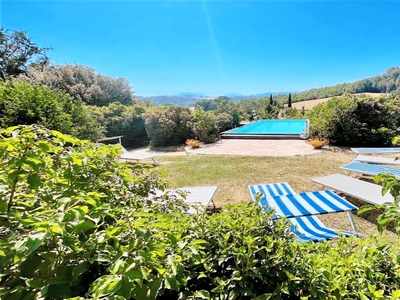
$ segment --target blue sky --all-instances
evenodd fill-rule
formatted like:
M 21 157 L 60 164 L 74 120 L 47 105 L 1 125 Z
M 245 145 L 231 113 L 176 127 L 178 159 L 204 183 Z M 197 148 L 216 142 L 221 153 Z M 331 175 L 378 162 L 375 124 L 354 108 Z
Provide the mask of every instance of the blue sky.
M 0 5 L 0 21 L 3 28 L 14 30 L 24 30 L 38 46 L 54 48 L 47 53 L 53 62 L 60 64 L 81 64 L 92 68 L 104 75 L 126 78 L 138 95 L 170 95 L 187 92 L 192 92 L 215 96 L 231 93 L 250 94 L 269 92 L 292 92 L 353 81 L 383 73 L 387 68 L 400 65 L 400 22 L 398 16 L 400 9 L 400 1 L 262 1 L 134 1 L 29 1 L 1 0 Z

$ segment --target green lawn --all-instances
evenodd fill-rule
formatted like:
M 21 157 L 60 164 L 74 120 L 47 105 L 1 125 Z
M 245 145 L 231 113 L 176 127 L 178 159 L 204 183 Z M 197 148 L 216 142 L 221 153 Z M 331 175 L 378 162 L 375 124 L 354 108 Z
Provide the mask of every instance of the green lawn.
M 218 189 L 213 199 L 216 205 L 221 208 L 228 204 L 239 203 L 243 201 L 252 201 L 248 189 L 248 185 L 257 183 L 288 182 L 296 192 L 310 191 L 323 189 L 323 187 L 312 182 L 312 178 L 339 172 L 348 176 L 348 172 L 343 171 L 338 167 L 353 160 L 355 154 L 347 153 L 337 153 L 327 150 L 314 155 L 287 157 L 263 157 L 206 155 L 172 156 L 168 155 L 160 156 L 157 159 L 160 164 L 159 169 L 164 173 L 171 187 L 196 186 L 217 185 Z M 345 230 L 351 230 L 346 213 L 321 215 L 321 220 L 328 226 Z M 370 215 L 362 217 L 354 216 L 355 223 L 359 232 L 364 235 L 377 234 L 376 227 Z M 391 239 L 398 239 L 397 235 L 390 232 L 383 234 Z M 359 207 L 363 204 L 349 199 Z

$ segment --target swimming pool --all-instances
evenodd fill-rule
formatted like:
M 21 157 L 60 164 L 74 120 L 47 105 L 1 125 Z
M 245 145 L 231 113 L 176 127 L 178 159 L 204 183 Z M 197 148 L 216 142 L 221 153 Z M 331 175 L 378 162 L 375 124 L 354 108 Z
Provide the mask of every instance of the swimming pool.
M 275 137 L 276 138 L 305 138 L 307 134 L 308 128 L 308 120 L 304 119 L 287 119 L 283 120 L 262 120 L 230 130 L 222 133 L 221 136 L 224 138 L 267 138 Z

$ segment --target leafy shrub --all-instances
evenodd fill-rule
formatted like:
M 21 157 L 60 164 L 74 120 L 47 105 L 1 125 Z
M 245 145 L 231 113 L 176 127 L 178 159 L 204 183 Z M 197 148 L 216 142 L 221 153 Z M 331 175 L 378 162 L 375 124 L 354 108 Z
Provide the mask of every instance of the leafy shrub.
M 53 91 L 48 88 L 21 80 L 0 82 L 0 128 L 6 128 L 11 126 L 22 125 L 40 124 L 53 130 L 57 130 L 81 138 L 95 140 L 103 136 L 103 130 L 97 121 L 97 117 L 94 112 L 79 101 L 74 99 L 66 93 Z
M 129 235 L 133 225 L 130 218 L 143 204 L 139 196 L 148 194 L 149 189 L 163 186 L 155 175 L 143 173 L 146 168 L 138 167 L 129 172 L 127 164 L 118 163 L 115 158 L 121 154 L 119 146 L 103 146 L 97 145 L 38 127 L 17 126 L 0 132 L 0 230 L 2 237 L 0 241 L 0 299 L 30 299 L 42 297 L 59 299 L 99 292 L 102 286 L 99 282 L 109 282 L 111 271 L 109 267 L 120 258 L 129 247 L 123 238 Z M 118 287 L 112 285 L 107 287 L 110 293 Z
M 157 174 L 143 166 L 132 168 L 115 160 L 122 153 L 118 146 L 97 145 L 36 126 L 17 126 L 0 131 L 0 299 L 62 299 L 74 297 L 78 299 L 322 299 L 382 299 L 398 297 L 400 283 L 399 246 L 377 240 L 343 239 L 334 244 L 328 242 L 297 244 L 284 219 L 273 219 L 274 211 L 265 211 L 252 203 L 227 207 L 218 214 L 184 214 L 185 204 L 166 195 L 149 197 L 154 189 L 164 189 L 166 185 Z
M 217 114 L 222 113 L 228 113 L 232 118 L 233 127 L 236 127 L 240 125 L 240 121 L 242 120 L 243 116 L 243 112 L 239 104 L 233 100 L 223 96 L 219 97 L 214 101 L 218 102 L 216 112 Z
M 219 135 L 219 131 L 217 125 L 217 121 L 214 112 L 205 112 L 202 108 L 198 107 L 192 114 L 192 126 L 193 132 L 198 139 L 206 143 L 212 143 L 218 140 Z
M 38 85 L 32 84 L 22 81 L 8 81 L 6 82 L 0 82 L 0 127 L 4 128 L 21 124 L 28 125 L 38 123 L 53 129 L 65 132 L 69 132 L 72 126 L 72 120 L 71 115 L 64 111 L 63 104 L 70 103 L 73 105 L 73 100 L 69 95 L 61 93 L 57 93 L 47 88 Z
M 279 105 L 275 102 L 273 100 L 271 104 L 271 100 L 268 96 L 263 98 L 258 98 L 246 99 L 239 102 L 239 104 L 247 117 L 252 115 L 253 111 L 255 111 L 255 112 L 259 118 L 264 119 L 276 119 L 278 115 L 279 111 Z
M 400 249 L 398 244 L 394 245 L 386 241 L 381 237 L 363 239 L 347 238 L 342 238 L 334 245 L 329 243 L 307 244 L 302 244 L 302 260 L 298 263 L 302 266 L 297 278 L 302 278 L 301 284 L 302 294 L 310 299 L 386 299 L 392 297 L 391 299 L 397 299 L 400 295 L 400 268 L 398 252 Z
M 133 105 L 127 106 L 118 102 L 114 102 L 107 106 L 102 108 L 101 111 L 103 115 L 101 121 L 102 125 L 105 127 L 107 136 L 123 136 L 122 140 L 122 144 L 126 147 L 142 146 L 147 144 L 149 140 L 147 135 L 144 118 L 143 117 L 145 110 L 143 106 Z
M 304 117 L 304 116 L 301 111 L 300 111 L 295 108 L 289 107 L 283 108 L 280 112 L 281 117 L 287 119 L 303 119 Z
M 307 116 L 310 120 L 310 135 L 324 136 L 328 138 L 332 144 L 346 146 L 385 146 L 390 145 L 393 138 L 397 133 L 400 123 L 399 107 L 397 102 L 392 102 L 385 99 L 374 99 L 366 97 L 357 97 L 349 95 L 339 97 L 335 97 L 324 103 L 318 105 L 308 112 Z
M 146 126 L 146 130 L 151 144 L 153 146 L 159 146 L 180 145 L 185 142 L 186 138 L 194 137 L 192 130 L 191 116 L 189 108 L 171 105 L 171 106 L 155 107 L 151 109 L 148 109 L 144 116 Z
M 234 128 L 233 127 L 233 117 L 227 113 L 221 113 L 216 116 L 217 120 L 216 123 L 220 133 L 221 132 Z

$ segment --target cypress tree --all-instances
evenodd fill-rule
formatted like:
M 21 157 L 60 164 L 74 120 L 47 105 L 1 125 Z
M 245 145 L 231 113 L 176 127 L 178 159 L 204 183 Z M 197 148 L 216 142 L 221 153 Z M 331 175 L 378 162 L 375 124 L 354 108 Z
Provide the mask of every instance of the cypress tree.
M 289 93 L 288 100 L 288 107 L 291 108 L 292 107 L 291 94 L 292 93 Z

